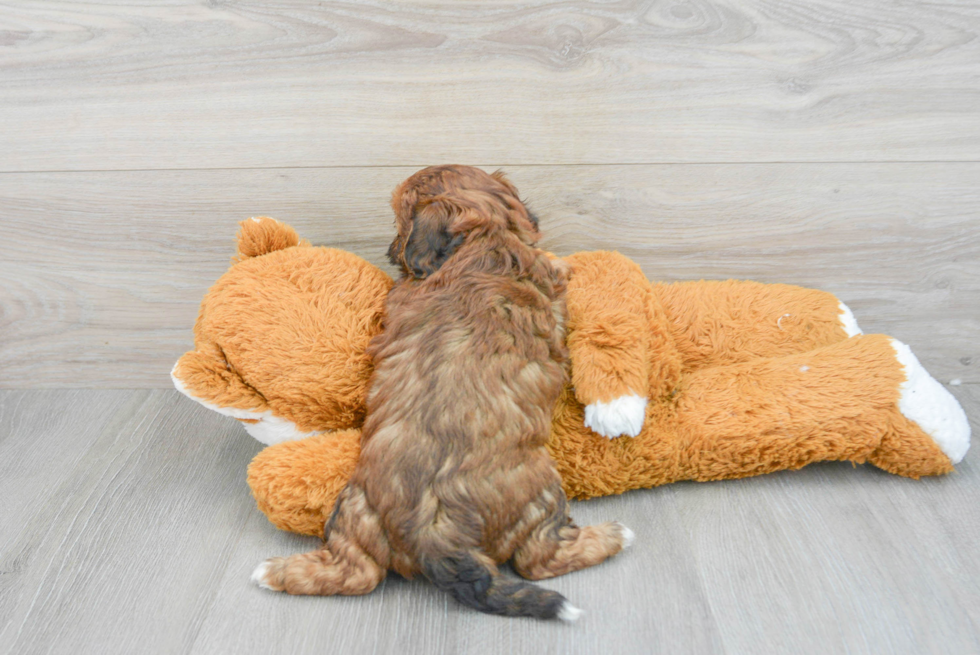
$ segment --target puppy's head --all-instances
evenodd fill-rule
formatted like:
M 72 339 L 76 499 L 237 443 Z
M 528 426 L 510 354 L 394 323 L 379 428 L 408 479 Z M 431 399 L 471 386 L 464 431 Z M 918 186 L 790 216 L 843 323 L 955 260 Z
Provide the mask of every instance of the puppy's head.
M 502 237 L 506 240 L 516 239 L 529 246 L 540 238 L 537 219 L 529 213 L 519 198 L 517 190 L 500 171 L 490 174 L 476 168 L 457 165 L 447 165 L 426 168 L 416 173 L 396 188 L 393 194 L 392 207 L 395 213 L 397 234 L 388 251 L 389 260 L 407 276 L 423 278 L 435 272 L 466 242 L 483 237 Z

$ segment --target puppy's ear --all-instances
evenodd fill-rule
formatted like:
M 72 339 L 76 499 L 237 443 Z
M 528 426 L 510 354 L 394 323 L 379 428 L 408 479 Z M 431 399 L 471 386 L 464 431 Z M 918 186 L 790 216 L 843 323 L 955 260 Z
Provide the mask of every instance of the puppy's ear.
M 500 169 L 491 174 L 491 177 L 503 186 L 510 195 L 513 201 L 510 205 L 511 207 L 515 204 L 519 205 L 523 211 L 512 212 L 509 221 L 511 229 L 515 229 L 520 232 L 530 232 L 533 236 L 530 237 L 533 241 L 540 237 L 539 230 L 539 219 L 535 214 L 528 210 L 525 204 L 521 199 L 517 189 Z M 527 226 L 522 225 L 521 217 L 525 215 L 530 225 L 531 230 L 527 230 Z
M 434 201 L 419 209 L 411 222 L 410 232 L 405 239 L 399 238 L 393 243 L 388 255 L 396 265 L 401 264 L 406 271 L 418 278 L 424 278 L 436 272 L 452 255 L 465 239 L 465 234 L 453 234 L 450 230 L 454 215 L 454 208 L 447 201 Z
M 516 197 L 520 196 L 516 188 L 510 181 L 502 170 L 498 170 L 491 174 L 491 177 L 508 189 L 509 192 Z

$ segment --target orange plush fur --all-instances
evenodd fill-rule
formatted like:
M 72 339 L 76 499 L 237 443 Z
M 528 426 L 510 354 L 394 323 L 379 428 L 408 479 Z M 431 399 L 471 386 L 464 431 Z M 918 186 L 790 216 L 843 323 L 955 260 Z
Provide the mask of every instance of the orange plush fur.
M 385 297 L 393 282 L 388 275 L 355 255 L 336 249 L 310 247 L 291 227 L 264 217 L 243 222 L 232 267 L 211 289 L 204 299 L 195 328 L 195 349 L 181 357 L 171 374 L 177 387 L 203 404 L 245 422 L 247 428 L 260 442 L 277 442 L 279 433 L 308 434 L 360 426 L 365 414 L 365 394 L 373 363 L 365 351 L 369 340 L 381 331 Z
M 555 407 L 548 446 L 569 497 L 580 499 L 683 480 L 713 480 L 750 476 L 826 460 L 869 462 L 885 470 L 912 478 L 949 472 L 969 446 L 969 426 L 958 403 L 922 370 L 906 347 L 882 335 L 858 335 L 844 308 L 832 294 L 798 287 L 734 281 L 657 284 L 649 282 L 636 264 L 615 252 L 589 252 L 564 258 L 569 266 L 567 344 L 572 374 Z M 174 384 L 191 398 L 243 422 L 252 435 L 271 445 L 254 457 L 247 479 L 261 510 L 278 528 L 318 536 L 357 461 L 366 390 L 372 366 L 364 347 L 379 330 L 390 279 L 383 272 L 348 252 L 308 246 L 287 226 L 264 217 L 241 223 L 238 260 L 205 296 L 195 331 L 195 350 L 184 355 L 173 369 Z

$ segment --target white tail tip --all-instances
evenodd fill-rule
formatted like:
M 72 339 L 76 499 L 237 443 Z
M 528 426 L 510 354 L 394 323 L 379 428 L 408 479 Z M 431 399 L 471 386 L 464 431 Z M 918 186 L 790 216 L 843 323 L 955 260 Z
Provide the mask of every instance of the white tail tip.
M 580 609 L 573 606 L 567 601 L 565 601 L 558 613 L 557 617 L 562 621 L 570 623 L 577 621 L 582 616 L 584 612 Z

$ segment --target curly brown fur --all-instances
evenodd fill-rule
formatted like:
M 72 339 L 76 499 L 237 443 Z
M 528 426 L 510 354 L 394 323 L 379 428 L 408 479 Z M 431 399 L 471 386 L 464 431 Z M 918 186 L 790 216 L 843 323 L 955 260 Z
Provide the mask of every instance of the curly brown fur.
M 537 224 L 505 177 L 462 166 L 424 168 L 397 188 L 393 196 L 397 233 L 388 254 L 403 274 L 388 296 L 385 331 L 370 344 L 375 363 L 359 462 L 326 527 L 326 547 L 315 553 L 266 561 L 255 574 L 259 584 L 292 593 L 351 594 L 370 592 L 389 568 L 410 579 L 420 573 L 470 607 L 494 614 L 573 618 L 575 611 L 562 596 L 522 581 L 500 577 L 496 565 L 513 558 L 517 573 L 538 580 L 599 563 L 620 550 L 631 533 L 616 522 L 580 529 L 571 522 L 559 476 L 545 447 L 553 406 L 566 379 L 563 331 L 565 275 L 535 244 L 540 235 Z

